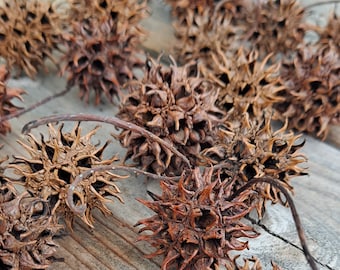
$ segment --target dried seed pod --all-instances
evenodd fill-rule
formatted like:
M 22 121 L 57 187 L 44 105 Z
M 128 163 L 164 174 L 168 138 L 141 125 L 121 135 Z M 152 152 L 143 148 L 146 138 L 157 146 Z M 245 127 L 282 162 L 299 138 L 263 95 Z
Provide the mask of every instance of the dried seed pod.
M 207 64 L 210 62 L 210 53 L 215 51 L 217 46 L 222 47 L 223 51 L 232 51 L 236 50 L 237 44 L 237 36 L 242 29 L 233 21 L 240 18 L 246 2 L 243 0 L 236 1 L 222 1 L 215 5 L 209 5 L 199 11 L 197 9 L 186 9 L 181 14 L 177 16 L 177 20 L 174 22 L 175 34 L 177 40 L 174 47 L 175 55 L 178 57 L 179 61 L 186 62 L 192 60 L 200 60 Z
M 0 165 L 0 255 L 0 269 L 46 269 L 53 261 L 53 256 L 57 247 L 52 238 L 61 228 L 54 217 L 50 216 L 49 206 L 41 199 L 32 197 L 26 192 L 18 195 L 16 190 L 9 180 L 3 175 L 4 171 L 2 164 L 4 160 L 0 160 Z
M 160 196 L 150 193 L 155 201 L 138 200 L 157 214 L 153 216 L 142 220 L 136 224 L 142 226 L 139 232 L 149 231 L 152 233 L 139 236 L 139 240 L 147 241 L 158 250 L 147 256 L 151 258 L 163 255 L 162 269 L 219 269 L 219 266 L 231 265 L 233 262 L 228 253 L 232 250 L 242 250 L 247 248 L 247 241 L 239 239 L 245 237 L 252 238 L 258 235 L 253 228 L 242 223 L 240 219 L 246 215 L 252 209 L 245 201 L 249 198 L 251 191 L 247 192 L 231 201 L 226 201 L 232 189 L 232 183 L 221 182 L 218 172 L 214 174 L 212 168 L 207 169 L 202 173 L 196 168 L 188 176 L 183 175 L 179 183 L 171 183 L 161 182 L 162 195 Z
M 326 27 L 319 29 L 318 34 L 319 32 L 319 43 L 322 45 L 328 45 L 328 43 L 330 43 L 336 48 L 337 48 L 339 55 L 340 53 L 340 37 L 338 33 L 340 28 L 340 18 L 333 10 L 333 12 L 329 17 Z
M 177 18 L 182 18 L 180 17 L 185 16 L 186 11 L 190 10 L 195 11 L 199 14 L 201 14 L 207 9 L 211 9 L 213 8 L 216 1 L 212 0 L 166 0 L 165 2 L 169 4 L 171 6 L 172 10 L 172 15 Z
M 95 103 L 97 106 L 103 93 L 111 103 L 114 96 L 119 97 L 121 85 L 128 80 L 135 78 L 134 69 L 144 65 L 138 56 L 138 46 L 141 41 L 142 32 L 137 32 L 136 28 L 131 28 L 127 22 L 123 24 L 105 16 L 99 19 L 93 18 L 80 22 L 74 22 L 72 30 L 70 34 L 64 35 L 67 51 L 64 57 L 66 63 L 63 70 L 68 72 L 68 86 L 78 85 L 80 89 L 80 97 L 88 103 L 90 98 L 90 92 L 93 88 L 95 95 Z
M 0 55 L 6 60 L 7 64 L 10 68 L 14 67 L 18 69 L 18 74 L 23 71 L 31 78 L 35 77 L 39 69 L 44 67 L 44 60 L 49 59 L 56 63 L 52 53 L 53 49 L 58 49 L 59 37 L 62 30 L 62 15 L 57 13 L 53 3 L 49 1 L 29 0 L 5 0 L 0 9 Z
M 9 167 L 14 168 L 14 173 L 20 176 L 18 182 L 24 184 L 27 190 L 31 193 L 49 202 L 53 213 L 64 218 L 67 226 L 72 229 L 74 214 L 70 209 L 66 201 L 68 190 L 75 177 L 83 172 L 96 167 L 109 164 L 118 159 L 114 156 L 106 161 L 102 159 L 103 152 L 109 143 L 107 142 L 99 148 L 91 143 L 91 137 L 97 132 L 98 127 L 81 137 L 81 130 L 78 123 L 70 133 L 65 133 L 62 131 L 63 125 L 56 129 L 51 125 L 49 125 L 49 138 L 46 142 L 43 137 L 39 141 L 30 133 L 27 145 L 23 142 L 19 142 L 22 147 L 30 154 L 30 158 L 15 156 L 15 159 Z M 82 220 L 90 226 L 93 224 L 92 210 L 98 208 L 103 214 L 111 214 L 105 203 L 110 201 L 115 197 L 121 200 L 118 194 L 119 190 L 114 182 L 125 177 L 108 172 L 95 172 L 87 179 L 81 182 L 77 187 L 74 192 L 73 200 L 75 205 L 86 205 L 86 210 Z
M 2 158 L 4 159 L 0 159 L 0 205 L 5 202 L 7 202 L 13 200 L 17 194 L 17 192 L 15 188 L 12 184 L 10 180 L 5 176 L 4 177 L 5 166 L 3 166 L 3 163 L 8 159 L 6 158 Z M 1 149 L 3 145 L 0 145 L 0 149 Z
M 264 0 L 266 1 L 254 2 L 252 1 L 251 6 L 248 10 L 245 23 L 246 29 L 241 39 L 252 42 L 252 48 L 259 50 L 261 56 L 263 57 L 273 52 L 280 53 L 294 52 L 298 46 L 303 40 L 307 26 L 303 21 L 305 12 L 304 8 L 295 0 L 283 0 L 279 1 L 273 0 Z
M 268 62 L 271 56 L 270 54 L 263 61 L 258 61 L 259 56 L 257 51 L 253 51 L 249 53 L 245 53 L 242 47 L 233 58 L 229 58 L 221 49 L 216 50 L 212 55 L 212 61 L 210 61 L 210 68 L 205 65 L 200 66 L 202 72 L 204 76 L 210 78 L 221 88 L 217 103 L 219 107 L 227 112 L 228 119 L 234 120 L 245 116 L 250 119 L 262 117 L 264 110 L 270 110 L 275 104 L 285 99 L 277 94 L 285 88 L 281 83 L 278 72 L 279 70 L 279 65 L 269 65 Z
M 322 47 L 305 46 L 299 49 L 293 60 L 284 60 L 280 73 L 286 89 L 279 94 L 286 99 L 282 102 L 278 103 L 275 107 L 277 110 L 276 118 L 283 121 L 288 118 L 290 128 L 294 128 L 298 130 L 313 134 L 322 139 L 325 139 L 328 133 L 330 124 L 340 123 L 340 57 L 335 48 L 329 45 Z
M 0 240 L 0 245 L 1 249 L 0 256 L 0 263 L 1 269 L 47 269 L 54 260 L 53 256 L 58 246 L 53 240 L 53 237 L 62 227 L 57 223 L 56 218 L 50 215 L 48 204 L 41 199 L 32 197 L 25 192 L 11 200 L 0 204 L 0 225 L 1 229 Z
M 20 109 L 21 108 L 17 106 L 12 103 L 13 98 L 14 99 L 18 99 L 22 101 L 23 101 L 21 95 L 25 93 L 25 91 L 21 89 L 17 88 L 11 88 L 7 87 L 6 82 L 9 77 L 9 72 L 4 65 L 0 65 L 0 118 L 14 113 Z M 11 131 L 11 129 L 10 125 L 8 121 L 2 121 L 0 124 L 0 134 L 6 134 L 6 133 Z
M 298 151 L 304 144 L 304 141 L 297 142 L 301 136 L 295 135 L 292 131 L 286 132 L 287 125 L 283 126 L 281 129 L 274 131 L 271 126 L 271 117 L 265 115 L 262 119 L 258 118 L 251 121 L 245 117 L 242 121 L 231 122 L 229 127 L 221 128 L 216 143 L 212 148 L 204 150 L 202 154 L 209 159 L 209 163 L 218 164 L 224 163 L 229 165 L 223 170 L 222 179 L 225 181 L 236 178 L 234 186 L 235 190 L 239 189 L 246 183 L 256 177 L 267 177 L 276 179 L 288 190 L 292 191 L 293 187 L 290 184 L 290 180 L 294 177 L 306 174 L 305 169 L 299 166 L 306 161 L 306 157 Z M 278 202 L 287 206 L 286 200 L 279 190 L 267 183 L 264 183 L 255 187 L 259 195 L 256 199 L 256 204 L 257 212 L 261 218 L 265 210 L 265 201 L 269 200 L 274 203 Z
M 107 16 L 116 21 L 122 24 L 128 24 L 130 28 L 140 28 L 139 24 L 141 20 L 148 16 L 147 0 L 68 0 L 70 6 L 69 15 L 69 19 L 72 23 L 72 21 L 80 21 L 80 22 L 88 20 L 90 18 L 99 18 L 103 16 Z
M 195 165 L 199 164 L 200 151 L 213 145 L 214 137 L 214 127 L 222 121 L 223 112 L 214 105 L 219 91 L 208 81 L 199 77 L 196 63 L 189 63 L 182 67 L 172 66 L 166 67 L 151 59 L 147 59 L 145 72 L 143 80 L 133 82 L 129 85 L 130 91 L 121 105 L 118 117 L 126 121 L 131 122 L 146 129 L 167 142 L 171 143 Z M 187 164 L 180 158 L 154 141 L 149 140 L 139 133 L 125 128 L 118 137 L 123 146 L 127 148 L 126 160 L 130 158 L 145 170 L 157 174 L 180 175 Z

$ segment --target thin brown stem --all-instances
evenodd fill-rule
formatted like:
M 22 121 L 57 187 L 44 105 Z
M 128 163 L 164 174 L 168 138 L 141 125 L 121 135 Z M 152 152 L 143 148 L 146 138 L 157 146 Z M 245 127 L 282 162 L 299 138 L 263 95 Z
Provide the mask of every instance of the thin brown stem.
M 81 216 L 85 214 L 86 206 L 85 204 L 79 205 L 75 205 L 73 199 L 74 191 L 79 184 L 82 180 L 87 178 L 91 175 L 96 172 L 103 171 L 117 170 L 124 171 L 135 174 L 141 174 L 154 179 L 161 180 L 174 181 L 178 181 L 180 178 L 180 176 L 172 177 L 162 176 L 143 171 L 143 170 L 137 168 L 118 165 L 104 165 L 106 166 L 102 166 L 90 169 L 78 175 L 75 179 L 70 185 L 67 194 L 67 203 L 71 210 L 76 214 Z
M 316 7 L 322 5 L 336 4 L 340 3 L 340 1 L 338 0 L 329 0 L 331 1 L 319 2 L 315 3 L 305 6 L 305 9 L 308 9 Z
M 293 200 L 287 189 L 281 185 L 278 181 L 272 178 L 254 178 L 248 182 L 228 198 L 228 200 L 232 200 L 243 192 L 247 190 L 252 186 L 259 183 L 264 183 L 264 182 L 269 184 L 280 190 L 284 195 L 290 207 L 291 211 L 301 244 L 304 254 L 312 270 L 318 270 L 318 269 L 315 262 L 313 257 L 310 252 L 307 245 L 306 239 L 300 218 L 299 217 L 298 213 Z
M 56 98 L 64 95 L 68 92 L 70 91 L 71 87 L 67 87 L 62 91 L 47 97 L 40 101 L 32 105 L 27 108 L 19 110 L 16 112 L 5 116 L 0 118 L 0 123 L 20 116 L 28 112 L 33 110 L 42 105 Z
M 113 125 L 119 128 L 126 129 L 136 132 L 158 143 L 171 151 L 176 155 L 182 159 L 187 164 L 190 169 L 192 167 L 188 158 L 177 150 L 173 145 L 165 141 L 151 132 L 135 124 L 123 120 L 113 116 L 107 117 L 108 116 L 103 116 L 87 114 L 79 113 L 81 114 L 68 114 L 52 115 L 28 122 L 22 129 L 22 133 L 26 134 L 32 129 L 45 124 L 53 122 L 66 121 L 90 121 L 101 122 Z

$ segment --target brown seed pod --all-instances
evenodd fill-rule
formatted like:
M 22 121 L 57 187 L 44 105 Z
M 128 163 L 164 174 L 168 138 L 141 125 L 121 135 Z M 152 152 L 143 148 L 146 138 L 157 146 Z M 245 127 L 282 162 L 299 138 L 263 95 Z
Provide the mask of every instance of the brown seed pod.
M 214 137 L 214 127 L 221 122 L 223 112 L 214 105 L 219 92 L 209 81 L 199 77 L 196 63 L 191 62 L 182 67 L 178 67 L 174 64 L 168 68 L 149 58 L 146 62 L 146 68 L 143 80 L 133 82 L 129 85 L 130 89 L 130 94 L 126 96 L 119 110 L 118 117 L 126 121 L 131 122 L 146 129 L 167 142 L 171 143 L 195 165 L 199 164 L 199 157 L 202 150 L 213 145 Z M 127 148 L 126 159 L 130 159 L 135 162 L 144 170 L 158 174 L 175 175 L 180 175 L 187 165 L 183 160 L 155 141 L 151 141 L 139 133 L 125 128 L 118 137 L 123 146 Z
M 52 238 L 61 228 L 54 217 L 50 216 L 49 208 L 46 202 L 41 199 L 32 197 L 26 192 L 18 195 L 16 190 L 9 180 L 3 175 L 4 169 L 2 166 L 3 159 L 0 162 L 0 268 L 17 270 L 22 269 L 47 269 L 53 260 L 53 255 L 56 251 L 57 247 Z
M 147 1 L 143 0 L 68 0 L 70 6 L 69 15 L 69 21 L 85 21 L 90 18 L 99 18 L 103 16 L 107 16 L 116 21 L 122 24 L 128 24 L 130 28 L 142 29 L 139 25 L 140 21 L 148 16 Z
M 303 21 L 305 12 L 304 8 L 295 0 L 282 0 L 280 1 L 272 0 L 256 2 L 252 1 L 251 6 L 248 10 L 245 23 L 246 29 L 241 39 L 246 41 L 250 41 L 252 48 L 259 50 L 261 58 L 273 52 L 285 54 L 289 52 L 294 52 L 298 46 L 303 40 L 307 26 Z
M 9 72 L 5 66 L 4 65 L 0 65 L 0 120 L 2 116 L 3 117 L 10 115 L 16 112 L 21 108 L 17 106 L 12 103 L 12 100 L 17 99 L 23 101 L 21 95 L 25 93 L 25 91 L 21 89 L 17 88 L 11 88 L 7 87 L 6 82 L 9 77 Z M 9 122 L 7 121 L 1 121 L 0 124 L 0 134 L 5 134 L 11 131 L 11 127 Z
M 184 63 L 191 60 L 200 60 L 207 64 L 210 62 L 210 53 L 216 51 L 216 46 L 220 46 L 223 51 L 234 51 L 237 47 L 237 36 L 242 29 L 233 20 L 240 20 L 242 16 L 245 4 L 245 0 L 239 0 L 237 1 L 222 1 L 215 5 L 209 5 L 205 8 L 202 8 L 199 13 L 197 9 L 185 9 L 185 12 L 177 17 L 174 24 L 176 39 L 174 50 L 175 54 L 179 60 Z
M 58 49 L 59 37 L 62 30 L 62 15 L 57 13 L 54 4 L 49 1 L 29 0 L 5 0 L 0 9 L 0 54 L 6 61 L 9 68 L 16 67 L 19 75 L 22 70 L 31 78 L 35 77 L 39 69 L 44 67 L 44 62 L 47 58 L 56 63 L 52 53 L 53 49 Z
M 4 159 L 0 159 L 0 204 L 13 200 L 17 194 L 17 192 L 15 188 L 12 184 L 10 180 L 5 176 L 4 177 L 5 166 L 3 166 L 3 163 L 9 158 L 2 158 Z M 3 146 L 4 145 L 0 145 L 0 150 Z
M 223 180 L 236 178 L 234 186 L 235 191 L 254 178 L 265 177 L 276 179 L 288 190 L 292 192 L 293 188 L 290 184 L 290 180 L 294 177 L 306 174 L 304 168 L 298 166 L 307 160 L 304 155 L 297 151 L 304 145 L 304 141 L 297 143 L 301 135 L 296 135 L 292 132 L 286 132 L 287 125 L 278 130 L 274 131 L 271 126 L 271 117 L 264 115 L 263 119 L 258 118 L 251 121 L 245 117 L 241 121 L 237 121 L 230 123 L 230 126 L 220 130 L 215 144 L 212 148 L 204 150 L 202 154 L 209 159 L 209 162 L 215 164 L 226 164 L 222 174 Z M 261 218 L 265 210 L 265 202 L 269 200 L 274 203 L 280 203 L 287 206 L 287 201 L 278 189 L 268 183 L 264 183 L 255 187 L 259 195 L 256 199 L 256 209 Z
M 95 103 L 97 106 L 103 93 L 111 103 L 114 96 L 118 97 L 121 95 L 120 90 L 121 86 L 128 80 L 135 78 L 134 69 L 142 66 L 143 64 L 139 57 L 137 48 L 140 43 L 143 32 L 139 32 L 126 22 L 122 23 L 106 16 L 99 18 L 90 18 L 85 21 L 73 23 L 73 27 L 70 34 L 64 35 L 64 39 L 67 51 L 64 57 L 65 65 L 62 72 L 68 71 L 68 86 L 78 85 L 80 89 L 80 97 L 88 103 L 90 98 L 90 93 L 92 89 L 95 94 Z
M 283 121 L 288 117 L 289 127 L 312 134 L 322 139 L 326 138 L 328 133 L 330 124 L 340 123 L 340 57 L 335 48 L 327 45 L 323 47 L 313 46 L 306 46 L 299 49 L 293 60 L 284 60 L 280 73 L 286 89 L 281 91 L 280 95 L 285 98 L 284 102 L 278 103 L 275 107 L 277 111 L 276 118 Z
M 329 17 L 326 27 L 318 29 L 319 39 L 319 43 L 322 45 L 327 45 L 330 43 L 338 50 L 338 54 L 340 54 L 340 37 L 338 33 L 340 28 L 340 18 L 333 10 L 333 12 Z
M 250 119 L 262 117 L 264 110 L 270 110 L 275 104 L 285 99 L 277 94 L 285 88 L 281 83 L 278 72 L 279 70 L 279 65 L 268 65 L 271 54 L 261 61 L 257 60 L 259 56 L 257 51 L 252 51 L 246 54 L 242 47 L 233 58 L 229 58 L 221 49 L 218 49 L 211 55 L 212 59 L 209 64 L 210 68 L 206 65 L 201 65 L 200 68 L 204 76 L 213 80 L 221 88 L 217 102 L 217 106 L 226 111 L 228 119 L 234 121 L 240 118 L 246 117 Z
M 206 9 L 211 9 L 214 7 L 215 1 L 213 0 L 165 0 L 165 2 L 169 4 L 171 6 L 172 10 L 172 15 L 177 18 L 179 19 L 183 16 L 185 16 L 185 13 L 189 10 L 191 10 L 197 12 L 198 14 L 202 14 Z
M 74 179 L 83 172 L 103 165 L 108 165 L 117 160 L 116 155 L 107 160 L 102 160 L 102 155 L 109 142 L 107 142 L 99 148 L 91 143 L 91 138 L 99 128 L 97 127 L 82 137 L 79 124 L 69 133 L 62 132 L 63 124 L 57 130 L 51 125 L 49 125 L 49 138 L 46 142 L 43 137 L 38 141 L 31 133 L 28 137 L 28 143 L 18 142 L 29 154 L 30 158 L 15 156 L 15 159 L 9 167 L 14 168 L 14 173 L 21 177 L 16 181 L 23 184 L 29 192 L 49 202 L 52 210 L 52 214 L 56 214 L 64 219 L 68 228 L 72 228 L 74 218 L 74 214 L 67 203 L 67 192 Z M 125 177 L 108 172 L 95 172 L 87 179 L 81 182 L 74 191 L 73 200 L 75 205 L 86 205 L 85 214 L 81 217 L 84 222 L 92 227 L 93 221 L 92 210 L 98 208 L 103 214 L 111 214 L 105 203 L 111 201 L 113 196 L 120 200 L 118 187 L 115 185 L 115 181 Z
M 227 252 L 234 250 L 242 250 L 247 248 L 247 243 L 242 237 L 254 238 L 258 235 L 253 228 L 244 224 L 240 221 L 252 208 L 245 202 L 249 197 L 251 192 L 246 192 L 231 201 L 226 200 L 230 194 L 232 187 L 232 183 L 222 182 L 218 173 L 214 173 L 212 168 L 207 169 L 201 174 L 199 168 L 195 168 L 188 176 L 183 175 L 179 183 L 171 183 L 161 182 L 162 196 L 149 193 L 155 201 L 138 200 L 157 214 L 153 216 L 142 220 L 136 224 L 142 226 L 139 232 L 149 231 L 152 233 L 140 235 L 139 240 L 147 241 L 157 250 L 147 257 L 152 258 L 160 255 L 164 256 L 161 269 L 219 269 L 219 266 L 230 265 L 234 263 Z

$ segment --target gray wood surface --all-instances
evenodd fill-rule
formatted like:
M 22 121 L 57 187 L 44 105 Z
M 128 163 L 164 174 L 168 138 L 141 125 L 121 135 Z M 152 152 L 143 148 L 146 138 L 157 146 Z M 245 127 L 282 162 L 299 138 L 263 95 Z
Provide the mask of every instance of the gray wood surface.
M 160 269 L 160 259 L 150 260 L 144 258 L 145 254 L 151 252 L 152 248 L 148 244 L 136 241 L 137 229 L 133 227 L 137 220 L 152 215 L 150 211 L 136 201 L 135 198 L 147 198 L 146 190 L 158 191 L 158 183 L 133 177 L 118 183 L 125 203 L 116 202 L 109 205 L 114 215 L 106 218 L 99 213 L 95 213 L 95 229 L 92 230 L 77 220 L 74 232 L 56 241 L 60 246 L 56 257 L 64 257 L 66 261 L 53 264 L 49 269 L 118 269 L 139 269 L 144 270 Z M 318 262 L 319 269 L 340 269 L 340 152 L 339 127 L 333 127 L 325 143 L 304 135 L 307 141 L 303 151 L 308 157 L 309 176 L 296 178 L 292 183 L 295 189 L 294 199 L 305 229 L 307 240 L 312 253 Z M 272 260 L 284 269 L 301 270 L 309 269 L 301 250 L 294 224 L 289 210 L 279 205 L 268 205 L 268 210 L 261 222 L 262 226 L 255 225 L 262 236 L 249 241 L 249 250 L 243 253 L 246 257 L 255 255 L 260 258 L 265 269 L 269 269 Z M 117 105 L 102 104 L 97 107 L 86 105 L 78 99 L 78 89 L 73 89 L 69 94 L 18 118 L 11 121 L 12 133 L 7 136 L 0 136 L 0 143 L 6 144 L 0 155 L 24 154 L 15 140 L 24 138 L 20 131 L 24 123 L 42 116 L 51 114 L 84 112 L 96 114 L 114 115 Z M 144 22 L 145 27 L 150 31 L 150 35 L 143 45 L 153 54 L 162 51 L 169 52 L 174 42 L 173 33 L 170 22 L 169 9 L 159 0 L 151 1 L 153 12 L 151 17 Z M 38 78 L 34 81 L 27 78 L 11 79 L 10 85 L 26 89 L 28 93 L 25 97 L 25 105 L 31 104 L 40 99 L 62 90 L 65 85 L 65 79 L 53 75 L 56 71 L 52 66 L 49 74 L 39 74 Z M 109 133 L 114 132 L 114 128 L 104 124 L 97 137 L 102 142 L 110 137 Z M 123 157 L 123 149 L 115 142 L 110 146 L 109 151 L 116 151 Z M 91 129 L 97 123 L 81 123 L 84 130 Z M 33 133 L 46 132 L 46 128 L 42 127 L 33 131 Z M 318 8 L 319 13 L 325 12 L 329 7 Z M 70 127 L 74 124 L 67 123 L 66 127 Z M 314 1 L 305 0 L 304 3 L 310 3 Z

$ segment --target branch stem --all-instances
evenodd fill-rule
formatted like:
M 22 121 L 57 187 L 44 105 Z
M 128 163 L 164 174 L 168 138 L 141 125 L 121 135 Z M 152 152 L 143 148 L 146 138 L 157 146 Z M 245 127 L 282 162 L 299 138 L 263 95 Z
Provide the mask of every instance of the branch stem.
M 118 165 L 106 165 L 104 166 L 96 167 L 88 170 L 78 175 L 72 183 L 71 183 L 67 192 L 67 203 L 71 210 L 76 214 L 81 216 L 85 214 L 86 206 L 85 204 L 79 205 L 78 206 L 74 204 L 73 198 L 74 192 L 77 187 L 82 180 L 87 178 L 91 175 L 96 172 L 103 171 L 116 170 L 125 171 L 129 173 L 137 174 L 141 174 L 151 178 L 159 180 L 178 181 L 180 178 L 180 176 L 172 177 L 162 176 L 143 171 L 143 170 L 137 168 Z
M 28 112 L 33 110 L 42 105 L 54 99 L 64 95 L 68 92 L 70 91 L 71 87 L 68 87 L 68 85 L 65 89 L 57 93 L 47 97 L 30 106 L 27 108 L 19 110 L 16 112 L 5 116 L 0 118 L 0 123 L 3 123 L 1 122 L 9 120 L 15 118 L 16 118 Z
M 123 120 L 113 116 L 107 117 L 108 116 L 103 116 L 87 114 L 79 113 L 81 114 L 67 114 L 53 115 L 34 120 L 24 125 L 22 129 L 22 133 L 26 134 L 32 129 L 45 124 L 53 122 L 66 121 L 90 121 L 101 122 L 113 125 L 119 128 L 126 129 L 136 132 L 158 143 L 171 151 L 180 158 L 187 164 L 190 169 L 191 165 L 189 159 L 175 148 L 173 145 L 165 141 L 151 132 L 135 124 Z
M 318 270 L 315 261 L 308 248 L 306 239 L 302 224 L 296 208 L 293 200 L 286 188 L 281 185 L 278 181 L 272 178 L 266 178 L 255 178 L 246 183 L 246 184 L 236 191 L 233 195 L 228 198 L 228 200 L 232 200 L 243 192 L 247 190 L 252 186 L 259 183 L 267 183 L 273 186 L 281 191 L 284 195 L 290 207 L 296 228 L 304 254 L 312 270 Z

